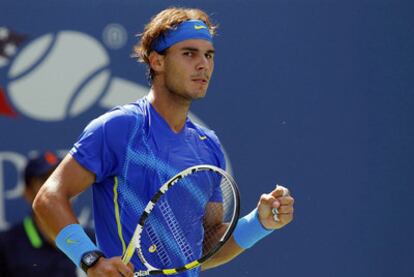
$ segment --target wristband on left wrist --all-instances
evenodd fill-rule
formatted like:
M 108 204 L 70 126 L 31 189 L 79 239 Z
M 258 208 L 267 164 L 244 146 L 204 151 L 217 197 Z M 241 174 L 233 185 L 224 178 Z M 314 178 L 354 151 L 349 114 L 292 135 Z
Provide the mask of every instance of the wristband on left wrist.
M 246 249 L 251 247 L 260 240 L 273 232 L 275 230 L 270 230 L 265 228 L 259 220 L 257 208 L 250 213 L 239 220 L 236 228 L 233 235 L 235 241 L 241 248 Z

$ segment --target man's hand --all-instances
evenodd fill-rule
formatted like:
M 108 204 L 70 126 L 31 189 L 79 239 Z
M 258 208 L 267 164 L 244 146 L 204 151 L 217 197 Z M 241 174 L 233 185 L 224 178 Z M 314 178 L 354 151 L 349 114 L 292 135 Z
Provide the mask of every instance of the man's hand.
M 101 257 L 97 263 L 93 267 L 89 268 L 87 273 L 88 277 L 134 277 L 134 267 L 130 262 L 127 266 L 123 263 L 121 257 L 115 257 L 106 259 L 106 258 Z
M 277 186 L 273 191 L 268 194 L 263 194 L 260 198 L 258 205 L 258 213 L 259 219 L 262 225 L 267 229 L 279 229 L 283 227 L 292 221 L 294 209 L 293 210 L 294 199 L 290 195 L 288 189 L 282 186 Z M 275 221 L 273 212 L 272 211 L 273 208 L 277 209 L 278 213 L 278 221 Z

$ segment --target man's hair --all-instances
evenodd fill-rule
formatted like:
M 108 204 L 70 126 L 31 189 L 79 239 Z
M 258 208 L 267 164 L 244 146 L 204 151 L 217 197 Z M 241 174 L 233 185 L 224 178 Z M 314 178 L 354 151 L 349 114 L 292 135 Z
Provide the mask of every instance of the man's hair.
M 139 35 L 141 38 L 139 42 L 134 46 L 134 51 L 133 56 L 137 58 L 139 62 L 147 63 L 148 69 L 148 79 L 151 83 L 154 77 L 154 73 L 149 64 L 149 56 L 152 51 L 153 43 L 162 35 L 167 31 L 172 29 L 184 21 L 193 20 L 199 20 L 204 22 L 208 26 L 210 33 L 214 36 L 216 32 L 217 25 L 214 25 L 210 20 L 209 16 L 203 11 L 198 9 L 172 7 L 162 11 L 153 17 L 152 17 L 150 21 L 145 27 L 143 33 Z M 165 50 L 164 52 L 158 54 L 165 54 Z

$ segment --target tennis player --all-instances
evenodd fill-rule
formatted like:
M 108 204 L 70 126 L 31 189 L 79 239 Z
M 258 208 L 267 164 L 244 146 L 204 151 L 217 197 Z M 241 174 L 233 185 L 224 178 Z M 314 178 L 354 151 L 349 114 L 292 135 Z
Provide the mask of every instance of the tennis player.
M 150 198 L 166 180 L 178 172 L 193 165 L 210 164 L 225 169 L 225 160 L 220 143 L 215 133 L 192 122 L 187 116 L 192 102 L 205 96 L 214 68 L 214 53 L 213 38 L 216 28 L 204 12 L 197 9 L 170 8 L 160 12 L 147 24 L 135 52 L 138 59 L 148 65 L 148 75 L 151 85 L 149 95 L 133 103 L 118 107 L 90 122 L 69 153 L 42 188 L 35 200 L 33 207 L 36 213 L 48 227 L 58 247 L 78 266 L 82 267 L 90 277 L 133 276 L 133 269 L 143 266 L 136 257 L 127 265 L 122 264 L 121 257 L 131 237 L 143 208 Z M 246 216 L 240 219 L 231 239 L 226 243 L 222 250 L 204 265 L 203 269 L 214 267 L 229 261 L 267 235 L 291 222 L 293 215 L 293 198 L 287 194 L 285 188 L 280 187 L 260 197 L 257 208 Z M 93 190 L 93 203 L 97 245 L 93 244 L 79 225 L 69 200 L 91 186 Z M 202 233 L 202 225 L 192 227 L 185 243 L 192 248 Z M 179 276 L 199 276 L 200 268 L 179 274 Z M 272 208 L 279 210 L 279 222 L 273 219 Z M 214 190 L 209 201 L 214 202 L 221 196 Z

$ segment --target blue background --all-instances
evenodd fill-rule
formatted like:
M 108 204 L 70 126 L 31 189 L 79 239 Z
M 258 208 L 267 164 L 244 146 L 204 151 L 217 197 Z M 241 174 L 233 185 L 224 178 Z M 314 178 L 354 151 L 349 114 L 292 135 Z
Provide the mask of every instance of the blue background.
M 194 104 L 192 111 L 217 132 L 231 160 L 234 175 L 240 186 L 243 215 L 254 207 L 261 193 L 270 191 L 276 183 L 288 186 L 296 200 L 294 222 L 265 239 L 230 263 L 202 274 L 202 276 L 327 276 L 346 277 L 387 276 L 414 277 L 412 262 L 414 255 L 414 226 L 412 214 L 414 207 L 413 166 L 414 108 L 414 5 L 412 1 L 346 1 L 286 0 L 135 1 L 131 0 L 59 1 L 9 1 L 1 0 L 0 24 L 29 35 L 29 40 L 47 33 L 71 30 L 83 32 L 102 42 L 102 30 L 107 24 L 115 22 L 124 26 L 128 34 L 127 44 L 119 50 L 108 49 L 113 75 L 145 85 L 145 68 L 129 57 L 135 38 L 152 15 L 171 5 L 197 7 L 206 10 L 220 26 L 215 40 L 216 68 L 207 98 Z M 95 106 L 80 115 L 61 122 L 40 122 L 21 115 L 18 119 L 0 116 L 0 151 L 11 151 L 24 155 L 35 149 L 69 149 L 87 122 L 105 110 Z M 5 200 L 6 220 L 10 223 L 18 221 L 27 211 L 21 200 Z M 15 186 L 17 176 L 12 164 L 4 163 L 3 188 Z M 6 68 L 0 69 L 0 86 L 7 87 Z

